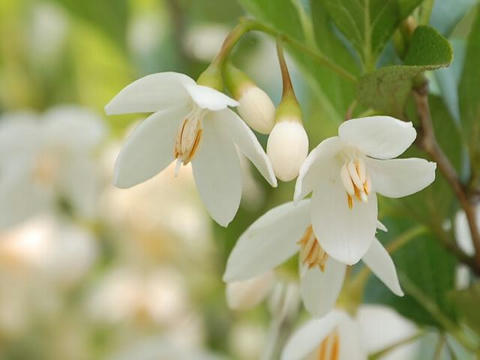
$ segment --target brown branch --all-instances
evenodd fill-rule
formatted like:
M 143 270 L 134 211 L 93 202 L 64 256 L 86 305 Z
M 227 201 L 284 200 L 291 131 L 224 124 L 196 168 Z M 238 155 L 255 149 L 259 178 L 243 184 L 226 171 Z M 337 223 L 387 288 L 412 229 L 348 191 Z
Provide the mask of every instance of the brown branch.
M 436 139 L 431 116 L 428 99 L 428 81 L 424 80 L 418 85 L 413 88 L 413 93 L 422 130 L 418 145 L 431 156 L 430 157 L 437 163 L 439 169 L 453 190 L 460 203 L 460 204 L 466 215 L 475 251 L 475 257 L 470 261 L 466 262 L 465 260 L 470 257 L 460 250 L 456 245 L 443 241 L 451 250 L 455 249 L 454 252 L 461 261 L 466 263 L 478 274 L 480 274 L 480 235 L 474 208 L 470 202 L 455 169 L 439 145 Z M 460 258 L 458 254 L 464 253 Z

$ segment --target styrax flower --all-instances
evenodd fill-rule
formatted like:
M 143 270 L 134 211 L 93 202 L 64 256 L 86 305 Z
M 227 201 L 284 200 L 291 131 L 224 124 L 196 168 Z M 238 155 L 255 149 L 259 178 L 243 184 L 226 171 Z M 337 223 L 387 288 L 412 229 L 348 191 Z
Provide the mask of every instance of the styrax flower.
M 297 201 L 313 191 L 311 211 L 311 220 L 314 231 L 323 249 L 336 260 L 349 264 L 355 264 L 367 252 L 374 238 L 377 221 L 377 204 L 376 193 L 389 197 L 396 198 L 406 196 L 421 190 L 434 181 L 436 164 L 419 158 L 393 159 L 405 151 L 412 144 L 417 134 L 411 123 L 407 123 L 388 116 L 374 116 L 346 121 L 339 128 L 339 135 L 323 140 L 309 155 L 302 166 L 296 185 L 294 198 Z
M 98 116 L 83 108 L 72 106 L 59 106 L 51 109 L 41 116 L 26 112 L 21 112 L 5 114 L 0 121 L 0 211 L 0 228 L 11 226 L 39 213 L 46 213 L 56 210 L 59 200 L 65 201 L 78 216 L 89 217 L 94 215 L 99 187 L 99 176 L 93 155 L 93 151 L 103 138 L 105 133 L 101 120 Z
M 347 265 L 332 258 L 321 247 L 321 243 L 312 230 L 310 221 L 311 201 L 307 199 L 301 201 L 297 204 L 290 202 L 272 209 L 254 222 L 238 240 L 228 260 L 224 277 L 224 281 L 229 282 L 249 279 L 276 267 L 298 252 L 300 257 L 301 294 L 306 308 L 314 315 L 321 316 L 331 310 L 337 299 L 343 284 Z M 363 258 L 364 262 L 379 279 L 397 295 L 403 295 L 392 259 L 380 242 L 373 236 L 370 246 Z M 378 228 L 384 228 L 380 223 Z
M 362 343 L 360 328 L 356 321 L 350 317 L 347 313 L 339 310 L 333 310 L 325 316 L 321 318 L 310 320 L 292 335 L 282 353 L 281 360 L 288 360 L 319 359 L 332 360 L 367 360 L 367 354 Z
M 201 197 L 213 219 L 225 227 L 232 220 L 239 206 L 242 188 L 240 163 L 235 145 L 256 167 L 272 186 L 276 186 L 277 182 L 268 158 L 251 130 L 228 106 L 236 106 L 238 102 L 212 88 L 196 84 L 194 80 L 184 74 L 165 72 L 146 76 L 125 87 L 105 108 L 107 114 L 116 114 L 140 112 L 154 112 L 138 126 L 137 126 L 126 142 L 120 153 L 116 163 L 114 178 L 115 185 L 121 188 L 127 188 L 145 181 L 158 173 L 176 159 L 178 165 L 192 163 L 194 177 Z

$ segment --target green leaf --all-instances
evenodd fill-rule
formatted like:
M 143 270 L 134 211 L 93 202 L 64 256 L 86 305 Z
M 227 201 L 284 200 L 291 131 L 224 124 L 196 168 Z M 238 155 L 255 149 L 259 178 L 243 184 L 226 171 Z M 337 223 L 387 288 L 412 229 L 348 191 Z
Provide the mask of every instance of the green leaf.
M 441 327 L 436 314 L 432 314 L 431 305 L 443 316 L 454 322 L 456 318 L 455 309 L 452 302 L 448 299 L 447 294 L 454 289 L 454 278 L 456 263 L 456 259 L 439 245 L 435 237 L 429 233 L 417 237 L 394 253 L 393 257 L 405 296 L 401 297 L 396 296 L 376 278 L 372 276 L 367 285 L 364 298 L 365 302 L 383 304 L 393 307 L 402 315 L 420 324 L 430 325 Z M 388 233 L 383 234 L 382 238 L 388 238 L 387 243 L 410 227 L 409 222 L 399 218 L 382 219 L 389 229 Z M 417 294 L 409 293 L 413 289 L 420 289 L 424 299 L 418 299 Z
M 478 88 L 480 83 L 480 4 L 477 8 L 477 14 L 468 39 L 464 66 L 459 87 L 459 95 L 462 130 L 469 146 L 469 150 L 471 161 L 471 168 L 474 173 L 472 174 L 475 184 L 479 184 L 480 154 L 480 92 Z
M 455 304 L 458 310 L 459 314 L 463 321 L 479 334 L 480 332 L 480 312 L 478 307 L 480 303 L 480 283 L 478 282 L 467 289 L 453 292 L 450 297 Z
M 338 27 L 346 36 L 359 53 L 367 67 L 373 67 L 374 61 L 401 22 L 423 1 L 421 0 L 392 0 L 388 1 L 384 0 L 314 0 L 323 4 Z
M 453 52 L 450 43 L 434 29 L 428 26 L 418 26 L 412 37 L 411 43 L 405 58 L 405 65 L 399 65 L 387 66 L 361 77 L 358 88 L 358 98 L 359 102 L 378 111 L 397 117 L 403 118 L 405 103 L 412 87 L 412 79 L 422 72 L 448 66 L 453 59 Z
M 279 31 L 289 35 L 298 40 L 304 40 L 304 35 L 301 20 L 296 9 L 291 0 L 239 0 L 240 4 L 250 13 L 260 20 L 270 25 Z

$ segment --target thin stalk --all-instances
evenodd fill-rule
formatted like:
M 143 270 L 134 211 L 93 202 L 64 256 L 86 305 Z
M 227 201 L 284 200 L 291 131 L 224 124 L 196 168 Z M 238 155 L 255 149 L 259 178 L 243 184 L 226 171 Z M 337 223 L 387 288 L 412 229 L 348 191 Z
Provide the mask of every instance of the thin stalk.
M 295 98 L 293 87 L 284 55 L 283 48 L 281 42 L 282 41 L 277 41 L 276 47 L 277 49 L 277 55 L 281 72 L 282 80 L 282 98 L 284 98 L 288 95 L 292 94 Z

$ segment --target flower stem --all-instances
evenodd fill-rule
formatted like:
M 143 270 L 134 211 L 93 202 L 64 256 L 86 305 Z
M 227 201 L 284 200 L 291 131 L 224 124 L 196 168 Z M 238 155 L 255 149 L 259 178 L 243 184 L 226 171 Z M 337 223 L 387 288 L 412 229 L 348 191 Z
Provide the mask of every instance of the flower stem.
M 418 85 L 414 87 L 413 92 L 418 114 L 421 124 L 421 135 L 419 139 L 419 146 L 430 155 L 431 158 L 437 163 L 440 170 L 454 192 L 459 201 L 462 208 L 465 212 L 469 227 L 473 244 L 475 249 L 475 258 L 471 258 L 454 244 L 446 244 L 450 250 L 455 249 L 453 252 L 459 260 L 467 264 L 475 273 L 480 274 L 480 233 L 475 212 L 474 207 L 470 202 L 463 186 L 454 167 L 438 143 L 436 139 L 431 116 L 428 99 L 428 81 L 424 78 Z

